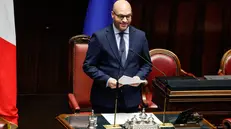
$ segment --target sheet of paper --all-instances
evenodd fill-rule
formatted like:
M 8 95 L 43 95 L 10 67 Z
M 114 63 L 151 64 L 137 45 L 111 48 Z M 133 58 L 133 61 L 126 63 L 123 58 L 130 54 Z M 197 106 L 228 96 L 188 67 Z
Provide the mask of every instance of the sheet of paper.
M 124 75 L 118 80 L 120 84 L 126 85 L 138 83 L 144 83 L 147 81 L 143 80 L 138 80 L 138 79 L 127 76 Z
M 139 115 L 141 113 L 117 113 L 116 116 L 116 124 L 123 124 L 128 120 L 132 120 L 130 119 L 134 117 L 135 114 L 137 116 L 135 117 L 139 120 L 140 120 Z M 109 114 L 102 114 L 102 115 L 110 124 L 114 124 L 114 113 L 109 113 L 111 114 L 107 113 Z M 148 117 L 152 116 L 153 117 L 155 122 L 158 124 L 162 124 L 162 122 L 152 113 L 146 113 Z

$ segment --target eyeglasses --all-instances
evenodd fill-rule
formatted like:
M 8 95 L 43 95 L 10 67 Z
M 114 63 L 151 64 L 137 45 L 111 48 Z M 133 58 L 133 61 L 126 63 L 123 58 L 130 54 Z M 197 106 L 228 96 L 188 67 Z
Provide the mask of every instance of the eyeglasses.
M 113 10 L 113 13 L 121 20 L 123 20 L 125 17 L 127 20 L 130 19 L 132 16 L 132 14 L 124 15 L 120 14 L 116 14 Z

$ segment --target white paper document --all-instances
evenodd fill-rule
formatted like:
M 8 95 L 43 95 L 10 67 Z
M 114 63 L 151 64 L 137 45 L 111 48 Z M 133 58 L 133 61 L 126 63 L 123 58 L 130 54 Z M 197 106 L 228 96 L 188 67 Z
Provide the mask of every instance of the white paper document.
M 143 80 L 138 80 L 138 79 L 123 75 L 118 81 L 120 84 L 125 85 L 133 84 L 138 83 L 144 83 L 147 81 Z
M 135 117 L 139 120 L 140 120 L 139 115 L 141 113 L 117 113 L 116 116 L 116 124 L 124 124 L 127 120 L 131 120 L 134 116 L 135 115 L 137 116 Z M 114 124 L 114 114 L 112 113 L 108 114 L 110 113 L 106 114 L 102 114 L 102 115 L 110 124 Z M 162 124 L 162 122 L 152 113 L 145 113 L 147 114 L 147 118 L 148 117 L 152 116 L 153 117 L 155 122 L 158 124 Z

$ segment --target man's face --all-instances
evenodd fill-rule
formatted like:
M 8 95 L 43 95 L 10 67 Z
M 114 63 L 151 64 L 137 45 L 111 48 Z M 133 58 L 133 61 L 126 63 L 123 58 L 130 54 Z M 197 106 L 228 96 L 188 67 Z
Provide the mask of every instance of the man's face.
M 126 8 L 122 9 L 124 8 L 119 9 L 121 8 L 114 10 L 112 12 L 112 17 L 114 21 L 114 23 L 117 29 L 121 31 L 123 31 L 127 29 L 130 24 L 132 20 L 132 13 L 130 8 Z

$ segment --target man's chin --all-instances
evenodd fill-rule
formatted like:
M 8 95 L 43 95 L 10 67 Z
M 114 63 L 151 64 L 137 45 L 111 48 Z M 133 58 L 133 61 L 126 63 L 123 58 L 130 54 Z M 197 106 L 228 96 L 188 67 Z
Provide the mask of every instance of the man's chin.
M 120 26 L 120 29 L 123 31 L 127 29 L 129 27 L 127 26 Z

